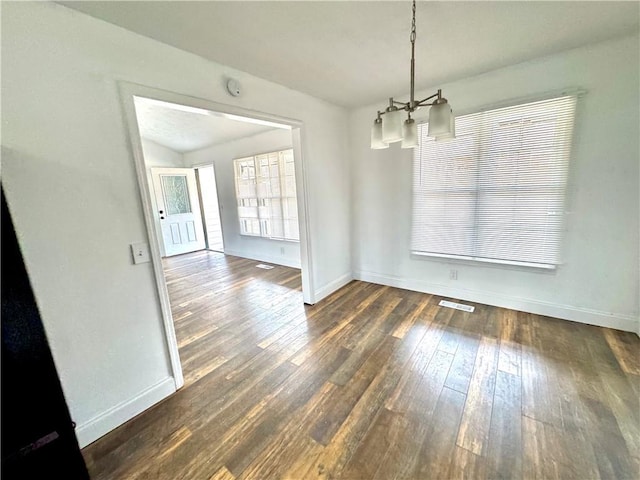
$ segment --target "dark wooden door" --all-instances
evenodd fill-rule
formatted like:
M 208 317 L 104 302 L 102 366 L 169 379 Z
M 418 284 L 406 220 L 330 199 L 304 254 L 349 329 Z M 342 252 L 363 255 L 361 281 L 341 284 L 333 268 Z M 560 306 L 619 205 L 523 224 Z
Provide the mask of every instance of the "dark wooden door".
M 2 326 L 1 379 L 1 431 L 2 479 L 43 479 L 47 478 L 84 479 L 89 478 L 74 432 L 73 426 L 28 277 L 4 195 L 2 190 L 1 224 L 1 322 Z

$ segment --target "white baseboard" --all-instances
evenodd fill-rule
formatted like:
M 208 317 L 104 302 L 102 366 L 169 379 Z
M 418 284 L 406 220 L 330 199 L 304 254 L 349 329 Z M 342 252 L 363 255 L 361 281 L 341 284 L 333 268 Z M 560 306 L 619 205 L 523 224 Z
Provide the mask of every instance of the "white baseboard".
M 353 277 L 359 280 L 452 298 L 516 310 L 593 325 L 637 333 L 640 337 L 640 321 L 631 315 L 618 314 L 579 307 L 557 304 L 481 291 L 462 288 L 457 288 L 444 285 L 426 282 L 419 280 L 396 277 L 363 271 L 355 271 Z
M 354 279 L 350 271 L 322 287 L 316 290 L 314 298 L 316 303 L 318 302 L 339 289 L 346 285 Z
M 76 435 L 81 449 L 96 440 L 155 404 L 170 395 L 176 391 L 175 383 L 173 378 L 169 377 L 150 387 L 131 399 L 121 403 L 94 417 L 76 428 Z
M 250 251 L 249 253 L 241 251 L 225 249 L 224 254 L 263 262 L 283 266 L 300 269 L 301 267 L 301 263 L 299 259 L 292 259 L 285 256 L 274 256 L 262 254 L 256 254 Z

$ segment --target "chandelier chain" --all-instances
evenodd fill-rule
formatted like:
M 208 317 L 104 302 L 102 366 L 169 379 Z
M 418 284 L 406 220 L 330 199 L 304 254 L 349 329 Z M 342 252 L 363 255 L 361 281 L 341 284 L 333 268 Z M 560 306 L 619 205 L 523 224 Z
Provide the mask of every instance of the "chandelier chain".
M 416 2 L 417 1 L 413 0 L 412 9 L 412 22 L 410 38 L 411 43 L 414 44 L 416 39 Z
M 414 96 L 415 82 L 415 51 L 416 29 L 416 0 L 413 0 L 412 7 L 412 22 L 410 38 L 411 46 L 411 59 L 410 82 L 410 97 L 407 109 L 409 113 L 409 119 L 410 117 L 410 113 L 415 110 L 415 100 Z
M 384 111 L 378 111 L 371 133 L 371 149 L 378 149 L 388 148 L 390 144 L 402 140 L 402 148 L 415 148 L 418 144 L 417 124 L 412 115 L 418 108 L 427 106 L 431 107 L 429 111 L 429 125 L 428 136 L 438 139 L 445 138 L 455 138 L 455 121 L 452 110 L 446 98 L 442 97 L 442 93 L 440 89 L 435 93 L 424 98 L 416 100 L 415 95 L 415 45 L 417 37 L 416 18 L 417 0 L 412 0 L 412 14 L 410 36 L 411 53 L 410 74 L 410 97 L 408 102 L 397 101 L 393 97 L 389 97 L 389 103 Z M 406 119 L 402 122 L 402 111 L 406 112 Z

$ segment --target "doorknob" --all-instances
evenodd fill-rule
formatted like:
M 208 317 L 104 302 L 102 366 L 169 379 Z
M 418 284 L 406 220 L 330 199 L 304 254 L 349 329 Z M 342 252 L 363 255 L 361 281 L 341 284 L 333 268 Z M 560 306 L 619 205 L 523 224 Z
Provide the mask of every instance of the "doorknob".
M 165 218 L 164 216 L 160 216 L 160 218 L 161 220 Z

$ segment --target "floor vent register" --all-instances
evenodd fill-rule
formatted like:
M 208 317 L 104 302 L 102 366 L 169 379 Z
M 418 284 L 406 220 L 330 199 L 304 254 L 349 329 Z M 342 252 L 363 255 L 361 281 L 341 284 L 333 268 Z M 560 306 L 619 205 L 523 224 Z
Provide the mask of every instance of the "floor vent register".
M 441 300 L 438 306 L 442 306 L 456 309 L 468 312 L 474 312 L 475 308 L 476 307 L 468 305 L 460 304 L 458 303 L 445 300 Z

